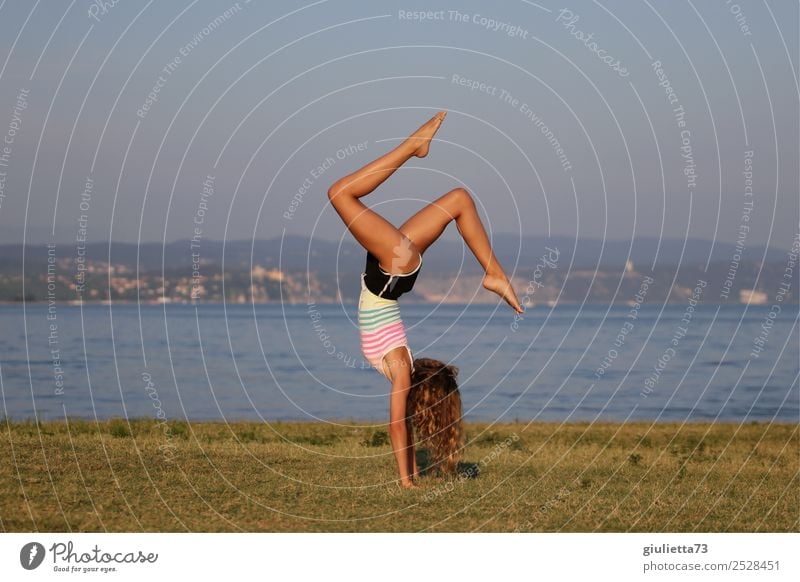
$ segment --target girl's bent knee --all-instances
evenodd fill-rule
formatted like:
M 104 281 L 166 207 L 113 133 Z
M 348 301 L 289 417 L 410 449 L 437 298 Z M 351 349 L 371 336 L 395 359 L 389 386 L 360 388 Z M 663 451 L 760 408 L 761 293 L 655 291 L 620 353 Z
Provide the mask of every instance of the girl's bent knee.
M 337 184 L 339 183 L 335 183 L 328 188 L 327 194 L 330 201 L 333 202 L 335 198 L 341 194 L 342 188 Z
M 464 188 L 460 187 L 451 191 L 451 194 L 462 204 L 475 204 L 471 194 Z

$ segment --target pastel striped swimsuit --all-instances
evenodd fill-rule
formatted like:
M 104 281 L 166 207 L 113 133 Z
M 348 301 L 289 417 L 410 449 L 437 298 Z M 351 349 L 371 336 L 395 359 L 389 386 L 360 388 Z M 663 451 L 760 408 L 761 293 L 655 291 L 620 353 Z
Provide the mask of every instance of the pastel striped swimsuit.
M 413 356 L 409 346 L 399 311 L 399 305 L 397 300 L 380 297 L 369 290 L 364 281 L 364 276 L 362 272 L 361 281 L 361 293 L 359 302 L 358 317 L 360 332 L 362 353 L 370 364 L 386 377 L 391 380 L 383 365 L 383 359 L 386 353 L 399 346 L 404 346 L 407 350 L 413 366 Z

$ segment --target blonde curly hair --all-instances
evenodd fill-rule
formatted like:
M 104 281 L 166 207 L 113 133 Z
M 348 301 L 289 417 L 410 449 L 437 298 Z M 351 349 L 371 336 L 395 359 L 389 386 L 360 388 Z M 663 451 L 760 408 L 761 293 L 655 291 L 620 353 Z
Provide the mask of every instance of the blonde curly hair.
M 407 418 L 410 434 L 415 434 L 416 440 L 420 445 L 428 449 L 430 454 L 431 466 L 446 474 L 454 474 L 458 467 L 458 462 L 464 446 L 464 439 L 462 423 L 462 405 L 456 379 L 459 368 L 431 358 L 419 358 L 414 360 L 414 369 L 411 380 L 411 388 L 407 402 Z

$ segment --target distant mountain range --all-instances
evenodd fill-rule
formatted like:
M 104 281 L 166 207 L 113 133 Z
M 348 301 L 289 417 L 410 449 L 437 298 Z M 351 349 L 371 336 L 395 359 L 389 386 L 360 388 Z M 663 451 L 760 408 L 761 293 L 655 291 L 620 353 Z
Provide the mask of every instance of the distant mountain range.
M 112 264 L 135 268 L 138 259 L 140 271 L 160 271 L 163 263 L 165 270 L 191 268 L 193 252 L 198 252 L 204 264 L 220 264 L 224 255 L 226 270 L 245 268 L 256 264 L 288 271 L 313 271 L 325 275 L 359 272 L 364 268 L 365 252 L 348 234 L 341 243 L 328 240 L 295 235 L 255 241 L 237 240 L 224 242 L 208 240 L 200 241 L 199 249 L 191 249 L 189 240 L 181 240 L 165 244 L 150 242 L 141 244 L 117 242 L 88 244 L 85 248 L 87 260 L 108 261 L 109 257 Z M 493 249 L 508 272 L 515 270 L 522 275 L 535 266 L 547 246 L 560 252 L 560 264 L 567 268 L 571 261 L 573 269 L 596 268 L 623 269 L 627 259 L 632 260 L 639 271 L 647 271 L 655 260 L 657 268 L 672 265 L 694 266 L 714 262 L 730 262 L 736 251 L 735 244 L 697 239 L 682 240 L 639 237 L 631 241 L 584 239 L 575 240 L 568 237 L 518 237 L 501 233 L 492 238 Z M 441 239 L 425 253 L 424 268 L 429 272 L 448 272 L 478 273 L 481 268 L 461 240 Z M 23 246 L 18 245 L 0 245 L 0 273 L 19 272 L 22 266 Z M 787 250 L 754 246 L 745 249 L 741 260 L 749 262 L 785 262 Z M 47 259 L 47 245 L 28 245 L 25 250 L 26 270 L 45 263 Z M 57 243 L 56 254 L 59 259 L 75 257 L 76 243 Z

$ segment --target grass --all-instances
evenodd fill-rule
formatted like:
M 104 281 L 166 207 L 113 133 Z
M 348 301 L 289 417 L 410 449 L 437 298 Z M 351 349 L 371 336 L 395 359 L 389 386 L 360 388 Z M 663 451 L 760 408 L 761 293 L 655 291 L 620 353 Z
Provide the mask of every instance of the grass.
M 442 478 L 429 469 L 419 490 L 399 490 L 386 426 L 362 426 L 356 423 L 259 423 L 169 422 L 116 419 L 100 422 L 72 419 L 67 422 L 0 422 L 0 526 L 3 531 L 642 531 L 798 531 L 800 511 L 798 426 L 787 424 L 580 424 L 467 424 L 467 448 L 458 478 Z M 420 465 L 425 467 L 425 449 L 419 451 Z

